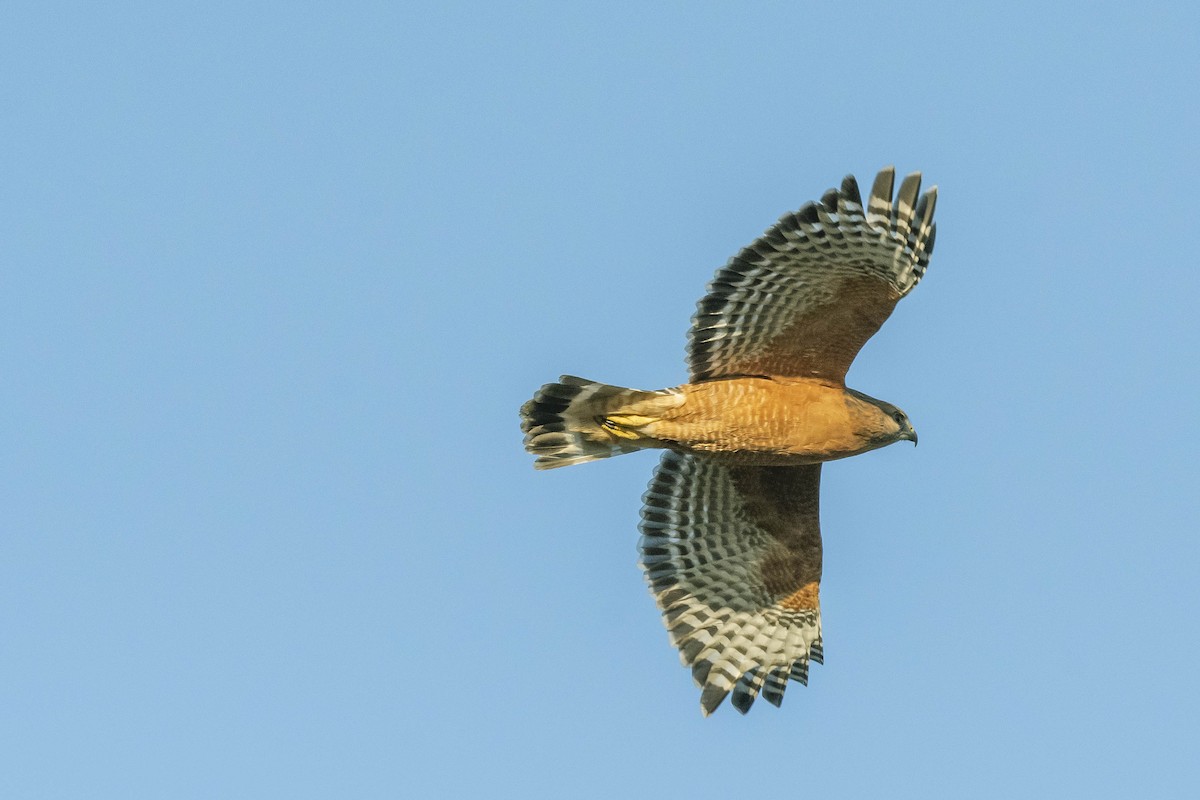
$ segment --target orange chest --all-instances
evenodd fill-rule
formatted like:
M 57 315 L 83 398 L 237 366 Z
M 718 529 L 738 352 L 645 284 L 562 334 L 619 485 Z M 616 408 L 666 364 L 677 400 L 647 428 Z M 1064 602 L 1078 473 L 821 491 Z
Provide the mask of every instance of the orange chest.
M 741 378 L 683 386 L 687 399 L 673 420 L 691 433 L 698 443 L 711 442 L 714 449 L 783 453 L 822 459 L 840 457 L 862 450 L 862 444 L 854 434 L 855 426 L 844 388 L 821 381 L 798 379 L 785 381 L 754 378 Z

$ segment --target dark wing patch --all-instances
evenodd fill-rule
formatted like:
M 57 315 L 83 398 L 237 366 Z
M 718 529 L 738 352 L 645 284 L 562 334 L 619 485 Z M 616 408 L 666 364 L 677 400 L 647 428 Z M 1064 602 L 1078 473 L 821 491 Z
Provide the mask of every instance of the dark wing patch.
M 822 378 L 841 382 L 858 351 L 889 316 L 896 303 L 914 287 L 924 274 L 934 244 L 936 187 L 920 195 L 920 172 L 905 177 L 893 203 L 894 170 L 889 167 L 877 175 L 865 210 L 854 177 L 846 176 L 839 190 L 829 189 L 818 203 L 808 203 L 780 220 L 719 270 L 698 306 L 689 335 L 688 360 L 692 382 L 738 375 L 773 375 Z
M 778 707 L 789 679 L 806 683 L 809 659 L 819 660 L 821 636 L 817 593 L 821 571 L 821 547 L 818 518 L 819 465 L 788 467 L 730 467 L 671 451 L 665 452 L 643 500 L 640 551 L 646 578 L 661 610 L 671 639 L 701 690 L 701 708 L 707 716 L 729 695 L 735 708 L 744 714 L 759 695 Z

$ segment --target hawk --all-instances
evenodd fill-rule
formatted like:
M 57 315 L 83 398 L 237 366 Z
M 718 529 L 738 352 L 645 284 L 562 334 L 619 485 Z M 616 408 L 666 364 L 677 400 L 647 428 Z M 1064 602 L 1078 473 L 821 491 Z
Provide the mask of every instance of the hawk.
M 557 468 L 648 448 L 665 450 L 642 501 L 639 550 L 645 575 L 673 642 L 701 690 L 700 707 L 706 717 L 727 698 L 744 715 L 759 695 L 777 707 L 790 680 L 807 683 L 809 662 L 823 662 L 819 596 L 822 560 L 818 507 L 821 464 L 918 437 L 906 415 L 897 407 L 846 387 L 845 376 L 855 355 L 923 276 L 934 245 L 936 187 L 920 194 L 920 172 L 905 176 L 893 198 L 895 172 L 890 166 L 878 173 L 865 206 L 854 177 L 782 218 L 717 272 L 694 314 L 688 340 L 689 383 L 672 388 L 643 392 L 567 376 L 542 387 L 521 409 L 524 443 L 539 469 Z

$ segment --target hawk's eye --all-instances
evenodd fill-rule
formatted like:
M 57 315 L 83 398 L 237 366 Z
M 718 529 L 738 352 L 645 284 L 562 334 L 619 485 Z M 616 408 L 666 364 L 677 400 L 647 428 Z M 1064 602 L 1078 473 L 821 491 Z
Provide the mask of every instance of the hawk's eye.
M 897 423 L 903 425 L 905 419 L 903 413 L 897 411 L 893 416 Z

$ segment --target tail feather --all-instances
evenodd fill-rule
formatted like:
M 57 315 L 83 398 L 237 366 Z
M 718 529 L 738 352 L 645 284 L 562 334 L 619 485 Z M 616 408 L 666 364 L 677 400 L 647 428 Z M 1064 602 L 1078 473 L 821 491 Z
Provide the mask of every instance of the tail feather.
M 662 406 L 665 398 L 668 406 L 677 405 L 676 393 L 671 391 L 639 391 L 586 380 L 572 376 L 562 376 L 559 382 L 545 385 L 520 409 L 526 450 L 537 457 L 534 466 L 538 469 L 551 469 L 613 456 L 655 445 L 628 426 L 629 414 L 633 413 L 639 425 L 653 420 L 653 408 Z

